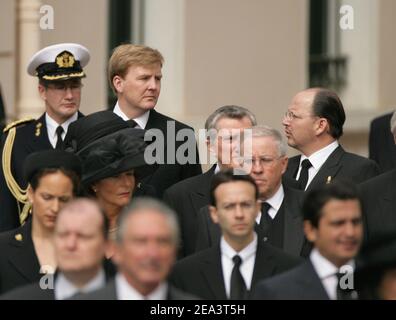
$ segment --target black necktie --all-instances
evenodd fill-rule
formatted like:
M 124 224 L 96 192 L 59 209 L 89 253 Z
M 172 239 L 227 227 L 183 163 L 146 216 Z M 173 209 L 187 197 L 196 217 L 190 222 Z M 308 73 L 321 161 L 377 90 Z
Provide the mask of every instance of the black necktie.
M 265 202 L 263 202 L 261 208 L 260 228 L 263 233 L 264 236 L 268 236 L 268 233 L 270 228 L 272 224 L 272 219 L 268 212 L 271 207 L 271 206 L 269 203 Z
M 63 143 L 62 134 L 64 131 L 63 127 L 62 126 L 58 126 L 56 130 L 57 140 L 56 146 L 55 149 L 62 150 L 63 148 Z
M 236 254 L 233 258 L 234 265 L 231 276 L 230 298 L 232 300 L 242 300 L 246 298 L 246 286 L 243 278 L 240 272 L 240 266 L 242 262 L 241 256 L 237 255 Z
M 337 288 L 336 293 L 337 291 L 337 300 L 353 300 L 357 299 L 357 295 L 356 291 L 345 286 L 349 283 L 341 278 L 346 277 L 346 273 L 342 273 L 338 272 L 337 274 L 336 272 L 337 280 Z
M 301 168 L 300 175 L 298 181 L 300 185 L 301 190 L 305 190 L 308 180 L 308 171 L 311 166 L 312 168 L 312 165 L 308 159 L 304 159 L 301 164 Z
M 137 122 L 135 120 L 131 119 L 126 121 L 128 122 L 127 123 L 133 128 L 135 128 L 137 126 Z

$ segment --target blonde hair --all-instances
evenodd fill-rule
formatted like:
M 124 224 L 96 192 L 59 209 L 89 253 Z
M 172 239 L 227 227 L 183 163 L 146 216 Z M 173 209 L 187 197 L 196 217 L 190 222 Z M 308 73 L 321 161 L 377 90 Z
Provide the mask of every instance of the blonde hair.
M 149 66 L 153 65 L 158 64 L 162 67 L 164 60 L 163 56 L 158 50 L 151 48 L 147 46 L 139 45 L 127 44 L 123 44 L 118 46 L 114 49 L 109 61 L 108 66 L 108 78 L 111 88 L 116 95 L 116 91 L 113 84 L 113 78 L 117 75 L 123 78 L 125 77 L 127 73 L 130 66 Z

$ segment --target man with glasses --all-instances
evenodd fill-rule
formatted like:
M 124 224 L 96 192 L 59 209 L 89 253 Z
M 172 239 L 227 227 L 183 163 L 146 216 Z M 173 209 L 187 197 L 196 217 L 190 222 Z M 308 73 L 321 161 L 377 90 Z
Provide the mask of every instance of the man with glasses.
M 1 149 L 2 161 L 0 165 L 0 231 L 10 230 L 15 228 L 25 221 L 20 221 L 24 209 L 28 208 L 26 193 L 27 184 L 23 177 L 23 161 L 31 152 L 54 148 L 63 149 L 63 140 L 67 132 L 69 124 L 82 115 L 78 112 L 80 105 L 82 83 L 81 80 L 85 75 L 83 68 L 88 64 L 90 57 L 89 51 L 82 45 L 71 43 L 61 43 L 44 48 L 35 54 L 29 62 L 27 70 L 30 75 L 39 77 L 38 91 L 45 104 L 45 113 L 37 120 L 29 118 L 16 121 L 8 125 L 4 130 L 1 140 Z
M 287 146 L 280 133 L 276 130 L 266 126 L 256 126 L 251 129 L 251 136 L 246 135 L 245 139 L 251 140 L 249 144 L 244 142 L 244 146 L 251 145 L 253 150 L 243 150 L 243 168 L 245 172 L 249 172 L 258 188 L 261 207 L 256 218 L 255 229 L 259 239 L 296 256 L 307 256 L 310 248 L 304 237 L 302 216 L 301 211 L 303 193 L 287 186 L 282 180 L 282 175 L 286 170 L 288 159 L 286 155 Z M 197 245 L 199 250 L 209 247 L 216 243 L 220 237 L 220 229 L 211 219 L 208 211 L 205 207 L 199 214 Z
M 336 177 L 348 178 L 357 184 L 376 176 L 379 172 L 379 168 L 375 162 L 366 158 L 345 151 L 337 140 L 343 135 L 343 125 L 345 121 L 345 112 L 341 101 L 335 92 L 322 88 L 312 88 L 300 92 L 294 97 L 286 113 L 282 123 L 285 129 L 288 145 L 300 151 L 301 155 L 290 158 L 287 170 L 285 175 L 298 181 L 301 190 L 310 190 L 325 183 L 329 183 Z

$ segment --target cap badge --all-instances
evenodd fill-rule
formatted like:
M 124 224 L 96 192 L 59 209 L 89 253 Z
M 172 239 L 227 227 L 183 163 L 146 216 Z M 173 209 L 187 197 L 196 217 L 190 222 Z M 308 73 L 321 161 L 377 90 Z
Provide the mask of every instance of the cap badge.
M 74 56 L 71 53 L 67 51 L 63 51 L 63 52 L 59 54 L 56 58 L 56 63 L 59 68 L 68 68 L 73 67 L 73 66 L 75 62 Z

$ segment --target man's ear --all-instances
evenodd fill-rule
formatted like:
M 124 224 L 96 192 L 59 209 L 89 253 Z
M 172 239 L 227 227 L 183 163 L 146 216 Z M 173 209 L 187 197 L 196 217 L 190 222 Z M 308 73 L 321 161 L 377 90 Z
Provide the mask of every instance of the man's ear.
M 43 101 L 44 100 L 45 102 L 46 98 L 46 88 L 41 84 L 38 85 L 38 90 L 39 94 Z
M 304 220 L 304 232 L 306 237 L 309 241 L 313 243 L 316 241 L 317 237 L 317 235 L 318 229 L 311 224 L 311 222 L 306 220 L 305 222 Z
M 316 127 L 316 131 L 315 129 L 317 136 L 318 136 L 324 133 L 326 133 L 330 134 L 330 127 L 327 119 L 325 118 L 319 118 L 317 121 Z
M 213 206 L 209 206 L 209 211 L 212 221 L 217 224 L 219 223 L 219 219 L 217 213 L 217 208 Z
M 115 75 L 112 80 L 113 85 L 116 91 L 117 92 L 118 92 L 122 93 L 123 91 L 123 78 L 121 76 L 117 75 Z

